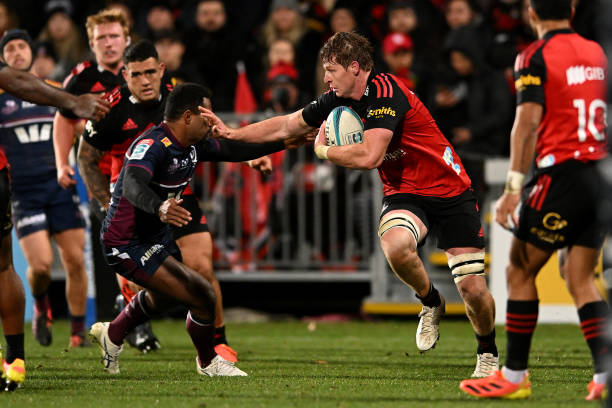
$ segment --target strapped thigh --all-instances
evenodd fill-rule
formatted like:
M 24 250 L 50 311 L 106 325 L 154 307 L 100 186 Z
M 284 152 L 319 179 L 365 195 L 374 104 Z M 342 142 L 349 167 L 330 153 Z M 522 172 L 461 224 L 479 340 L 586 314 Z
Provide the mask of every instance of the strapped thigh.
M 448 260 L 448 264 L 455 282 L 458 283 L 469 275 L 485 275 L 484 265 L 485 253 L 483 250 L 482 252 L 466 253 L 454 256 Z
M 380 221 L 378 230 L 378 234 L 380 238 L 390 229 L 396 227 L 402 227 L 408 229 L 413 236 L 415 240 L 415 244 L 418 245 L 420 238 L 420 233 L 418 225 L 414 219 L 414 218 L 409 215 L 402 213 L 395 212 L 391 212 L 384 215 Z

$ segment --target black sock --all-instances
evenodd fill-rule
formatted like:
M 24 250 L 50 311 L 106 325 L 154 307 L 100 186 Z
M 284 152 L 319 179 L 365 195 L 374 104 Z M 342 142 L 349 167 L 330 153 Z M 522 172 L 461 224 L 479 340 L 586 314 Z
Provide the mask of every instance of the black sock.
M 86 316 L 83 315 L 79 316 L 71 316 L 70 321 L 71 319 L 71 335 L 82 334 L 85 332 L 85 317 Z
M 216 327 L 214 333 L 214 342 L 215 346 L 219 344 L 228 344 L 226 337 L 225 330 L 225 326 L 220 326 L 222 327 Z
M 578 311 L 579 318 L 581 323 L 581 329 L 588 346 L 591 352 L 593 360 L 595 373 L 602 373 L 606 371 L 604 364 L 604 358 L 608 348 L 605 335 L 607 318 L 609 314 L 609 310 L 606 302 L 602 301 L 588 303 L 582 306 Z
M 476 333 L 475 334 L 478 343 L 477 354 L 489 353 L 493 354 L 496 358 L 498 356 L 498 352 L 495 341 L 495 329 L 489 334 L 481 336 Z
M 422 302 L 423 306 L 434 307 L 440 306 L 441 302 L 441 300 L 440 295 L 438 291 L 433 285 L 433 283 L 431 283 L 430 289 L 427 295 L 423 297 L 419 297 L 417 293 L 416 297 Z
M 525 370 L 528 366 L 528 359 L 532 337 L 537 323 L 539 308 L 539 300 L 525 301 L 521 301 L 507 300 L 506 324 L 507 346 L 506 367 L 513 370 Z
M 17 358 L 25 360 L 24 351 L 24 333 L 13 335 L 4 335 L 7 343 L 6 352 L 6 362 L 10 364 Z

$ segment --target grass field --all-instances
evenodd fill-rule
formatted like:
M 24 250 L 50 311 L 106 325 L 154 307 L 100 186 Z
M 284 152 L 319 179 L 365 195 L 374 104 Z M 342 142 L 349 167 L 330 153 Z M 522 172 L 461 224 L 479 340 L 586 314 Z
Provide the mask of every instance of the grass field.
M 233 324 L 228 327 L 229 342 L 239 351 L 239 367 L 249 373 L 249 378 L 203 378 L 195 373 L 195 353 L 181 321 L 156 321 L 154 327 L 164 347 L 156 354 L 142 355 L 127 347 L 121 356 L 121 375 L 110 376 L 102 370 L 98 348 L 67 350 L 68 324 L 60 321 L 54 325 L 54 344 L 48 348 L 39 347 L 28 331 L 26 336 L 27 380 L 24 387 L 11 394 L 0 394 L 0 407 L 191 407 L 202 408 L 225 407 L 469 407 L 532 406 L 536 407 L 599 406 L 583 401 L 591 374 L 590 356 L 577 326 L 567 325 L 542 325 L 537 328 L 531 356 L 533 395 L 526 401 L 480 401 L 463 394 L 458 387 L 459 381 L 470 375 L 475 363 L 475 341 L 467 321 L 443 321 L 440 342 L 434 350 L 422 355 L 417 352 L 414 339 L 417 320 L 376 322 L 318 323 L 309 330 L 307 322 L 295 321 L 254 324 Z M 503 328 L 497 327 L 500 350 L 504 356 L 505 336 Z

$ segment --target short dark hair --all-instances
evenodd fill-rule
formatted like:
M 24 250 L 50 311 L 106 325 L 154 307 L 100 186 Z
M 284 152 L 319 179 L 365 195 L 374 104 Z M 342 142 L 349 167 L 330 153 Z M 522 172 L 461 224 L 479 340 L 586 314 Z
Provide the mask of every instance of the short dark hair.
M 157 60 L 159 59 L 158 54 L 154 45 L 151 41 L 144 39 L 145 40 L 140 40 L 128 46 L 124 52 L 123 59 L 124 64 L 126 65 L 131 62 L 140 62 L 145 60 L 149 58 L 154 58 Z
M 565 20 L 571 17 L 572 4 L 573 0 L 530 0 L 531 7 L 533 8 L 538 17 L 542 20 Z
M 195 114 L 199 114 L 198 107 L 201 105 L 204 98 L 211 98 L 211 91 L 207 88 L 199 84 L 187 82 L 179 85 L 169 94 L 165 107 L 164 116 L 164 120 L 169 121 L 175 121 L 179 119 L 184 112 L 188 110 Z
M 338 32 L 328 39 L 321 49 L 320 54 L 322 62 L 335 62 L 341 65 L 346 69 L 353 61 L 357 61 L 361 69 L 368 71 L 372 70 L 373 66 L 373 60 L 372 56 L 373 48 L 366 38 L 354 32 Z

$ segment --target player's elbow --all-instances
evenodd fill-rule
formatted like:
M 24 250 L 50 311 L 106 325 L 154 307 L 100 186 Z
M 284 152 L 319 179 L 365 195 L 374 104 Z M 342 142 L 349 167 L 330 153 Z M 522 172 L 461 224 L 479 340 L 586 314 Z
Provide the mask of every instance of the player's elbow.
M 363 164 L 365 169 L 370 170 L 378 168 L 382 163 L 384 158 L 384 155 L 378 155 L 368 154 L 365 159 Z

